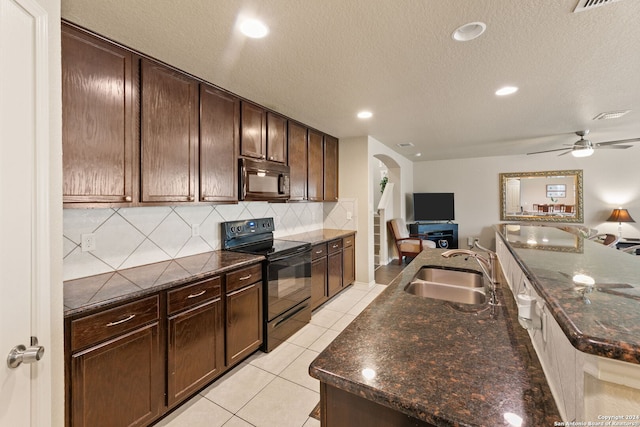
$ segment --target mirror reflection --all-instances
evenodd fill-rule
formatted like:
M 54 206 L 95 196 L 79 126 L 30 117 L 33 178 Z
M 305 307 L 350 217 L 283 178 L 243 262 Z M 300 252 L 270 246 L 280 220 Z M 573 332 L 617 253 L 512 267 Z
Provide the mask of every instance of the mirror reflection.
M 559 170 L 553 171 L 506 173 L 500 173 L 500 188 L 501 220 L 512 221 L 531 221 L 583 223 L 582 170 Z

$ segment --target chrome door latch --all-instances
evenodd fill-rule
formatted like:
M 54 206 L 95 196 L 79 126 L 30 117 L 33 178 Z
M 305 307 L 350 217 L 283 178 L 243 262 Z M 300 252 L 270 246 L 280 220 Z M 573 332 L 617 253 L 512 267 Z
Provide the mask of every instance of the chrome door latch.
M 23 363 L 29 364 L 37 362 L 43 357 L 45 349 L 43 346 L 39 346 L 37 337 L 31 336 L 31 344 L 28 348 L 23 345 L 18 345 L 11 350 L 7 358 L 7 364 L 9 368 L 14 369 L 21 365 Z

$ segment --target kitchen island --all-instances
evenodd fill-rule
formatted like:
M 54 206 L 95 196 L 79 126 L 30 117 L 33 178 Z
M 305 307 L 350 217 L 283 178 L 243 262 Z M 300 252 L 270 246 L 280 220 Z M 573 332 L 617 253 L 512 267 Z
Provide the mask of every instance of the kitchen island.
M 477 262 L 460 257 L 444 259 L 440 249 L 429 249 L 418 255 L 375 301 L 370 304 L 310 365 L 310 374 L 321 381 L 321 413 L 323 426 L 349 425 L 440 426 L 497 426 L 501 425 L 550 426 L 561 419 L 543 371 L 527 333 L 518 323 L 516 305 L 508 287 L 500 286 L 497 291 L 499 306 L 466 306 L 409 294 L 403 290 L 422 266 L 430 265 L 479 270 Z

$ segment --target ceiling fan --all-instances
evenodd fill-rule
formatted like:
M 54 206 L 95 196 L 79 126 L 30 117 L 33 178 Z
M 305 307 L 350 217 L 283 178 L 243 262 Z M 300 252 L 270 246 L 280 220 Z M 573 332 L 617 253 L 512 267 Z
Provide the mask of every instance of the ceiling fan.
M 561 156 L 570 153 L 575 157 L 586 157 L 592 155 L 595 149 L 599 149 L 603 148 L 608 149 L 624 149 L 631 148 L 633 145 L 623 145 L 625 144 L 635 142 L 639 142 L 640 138 L 634 138 L 630 139 L 609 141 L 597 143 L 593 144 L 590 140 L 583 138 L 590 132 L 587 130 L 574 132 L 581 138 L 573 144 L 564 144 L 570 146 L 567 148 L 563 148 L 527 153 L 527 155 L 537 154 L 550 152 L 565 151 L 558 155 Z

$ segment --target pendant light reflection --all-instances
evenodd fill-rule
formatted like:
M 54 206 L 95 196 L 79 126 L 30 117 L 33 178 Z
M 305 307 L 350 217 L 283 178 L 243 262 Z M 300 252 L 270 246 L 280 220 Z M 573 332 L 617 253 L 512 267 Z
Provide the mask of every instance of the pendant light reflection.
M 362 370 L 362 375 L 365 379 L 370 380 L 374 379 L 376 376 L 376 371 L 370 368 L 366 368 Z
M 517 427 L 521 427 L 523 422 L 523 419 L 519 416 L 513 413 L 508 412 L 503 414 L 503 416 L 505 420 L 508 424 L 510 426 Z

